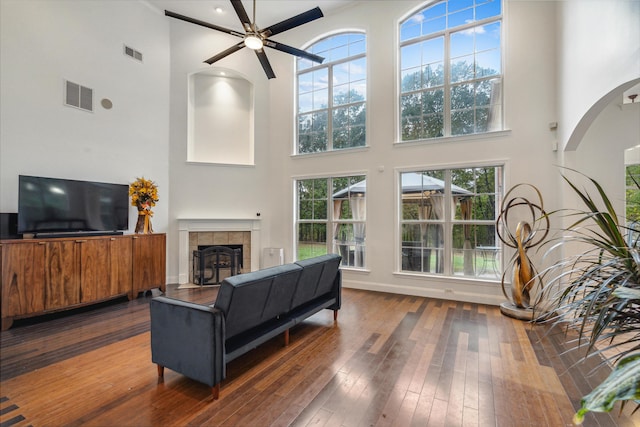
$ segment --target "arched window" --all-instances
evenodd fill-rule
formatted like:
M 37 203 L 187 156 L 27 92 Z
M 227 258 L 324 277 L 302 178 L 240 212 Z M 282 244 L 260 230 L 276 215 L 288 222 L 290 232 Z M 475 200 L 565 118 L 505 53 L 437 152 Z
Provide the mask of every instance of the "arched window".
M 297 154 L 320 152 L 366 146 L 366 36 L 360 33 L 342 33 L 325 38 L 311 45 L 306 51 L 325 57 L 325 61 L 321 65 L 302 58 L 297 59 Z
M 400 24 L 400 138 L 401 142 L 503 130 L 502 109 L 501 21 L 502 15 L 501 0 L 449 0 L 435 3 L 410 16 Z

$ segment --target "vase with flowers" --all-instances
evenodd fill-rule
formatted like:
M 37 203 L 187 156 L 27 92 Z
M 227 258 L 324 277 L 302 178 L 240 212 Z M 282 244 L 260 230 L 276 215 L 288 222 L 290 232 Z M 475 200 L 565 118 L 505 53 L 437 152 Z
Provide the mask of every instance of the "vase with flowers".
M 152 209 L 159 200 L 158 195 L 157 186 L 154 181 L 140 177 L 130 184 L 129 190 L 129 194 L 131 198 L 131 205 L 137 207 L 138 211 L 138 217 L 135 228 L 135 233 L 140 234 L 146 234 L 153 233 L 151 222 L 151 217 L 154 215 Z

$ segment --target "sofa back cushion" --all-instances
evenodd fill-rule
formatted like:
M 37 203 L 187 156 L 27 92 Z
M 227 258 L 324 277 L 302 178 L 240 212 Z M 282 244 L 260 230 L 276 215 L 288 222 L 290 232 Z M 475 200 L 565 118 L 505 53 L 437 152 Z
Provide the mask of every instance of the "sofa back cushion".
M 219 309 L 225 314 L 227 339 L 253 328 L 290 310 L 296 287 L 301 273 L 303 269 L 299 266 L 294 264 L 287 264 L 244 274 L 228 277 L 221 284 L 215 304 L 215 307 Z
M 298 261 L 294 264 L 301 266 L 303 270 L 301 274 L 296 292 L 293 298 L 292 308 L 300 306 L 320 296 L 334 291 L 335 281 L 339 271 L 339 267 L 341 260 L 341 256 L 333 253 L 324 255 L 304 260 Z

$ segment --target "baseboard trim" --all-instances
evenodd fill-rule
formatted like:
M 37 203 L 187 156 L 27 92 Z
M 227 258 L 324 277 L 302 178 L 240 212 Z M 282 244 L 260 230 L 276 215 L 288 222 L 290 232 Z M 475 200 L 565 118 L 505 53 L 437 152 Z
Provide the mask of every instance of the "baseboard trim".
M 417 296 L 431 298 L 492 305 L 499 305 L 506 300 L 502 294 L 471 293 L 449 288 L 445 289 L 438 289 L 422 287 L 402 285 L 393 285 L 366 281 L 348 280 L 343 279 L 343 287 L 348 288 L 397 294 Z M 487 287 L 482 287 L 478 290 L 486 291 Z

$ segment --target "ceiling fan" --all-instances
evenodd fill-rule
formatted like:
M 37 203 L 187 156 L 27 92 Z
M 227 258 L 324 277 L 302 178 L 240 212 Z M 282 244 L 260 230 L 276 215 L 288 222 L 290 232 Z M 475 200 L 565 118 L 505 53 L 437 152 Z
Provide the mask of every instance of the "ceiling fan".
M 275 78 L 275 74 L 264 51 L 263 47 L 268 47 L 322 64 L 324 58 L 284 44 L 268 39 L 272 36 L 320 18 L 324 16 L 321 10 L 317 7 L 270 26 L 262 30 L 255 23 L 256 0 L 253 1 L 253 22 L 249 18 L 241 0 L 230 0 L 233 7 L 241 22 L 245 32 L 243 33 L 165 10 L 165 15 L 174 18 L 232 35 L 244 40 L 204 61 L 210 65 L 245 47 L 254 50 L 268 78 Z

